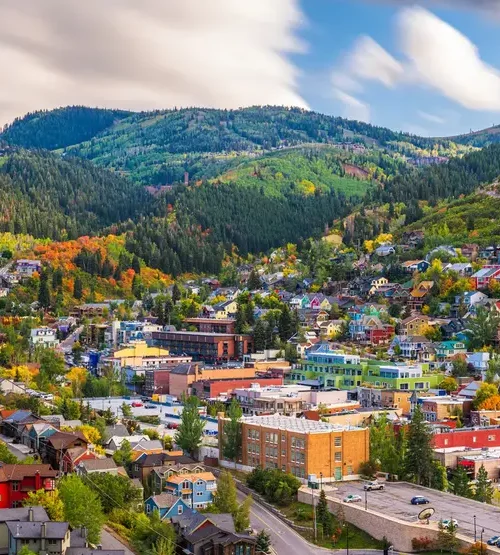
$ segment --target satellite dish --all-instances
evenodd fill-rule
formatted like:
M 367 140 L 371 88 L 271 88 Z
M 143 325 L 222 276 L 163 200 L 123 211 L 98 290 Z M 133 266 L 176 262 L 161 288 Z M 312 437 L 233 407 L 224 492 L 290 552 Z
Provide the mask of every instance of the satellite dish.
M 420 521 L 429 520 L 430 517 L 435 513 L 435 509 L 430 507 L 424 509 L 418 514 L 418 518 Z

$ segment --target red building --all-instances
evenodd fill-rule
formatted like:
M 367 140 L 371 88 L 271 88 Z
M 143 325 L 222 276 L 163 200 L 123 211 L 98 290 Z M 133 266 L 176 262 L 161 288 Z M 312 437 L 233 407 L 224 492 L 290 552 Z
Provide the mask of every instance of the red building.
M 202 399 L 207 399 L 219 397 L 222 394 L 230 394 L 235 388 L 249 388 L 253 384 L 258 384 L 262 387 L 271 386 L 280 386 L 284 383 L 283 378 L 256 378 L 252 379 L 242 379 L 210 380 L 201 380 L 192 384 L 193 394 Z
M 19 465 L 1 463 L 0 469 L 0 508 L 14 508 L 21 507 L 29 492 L 43 489 L 46 491 L 51 491 L 55 490 L 55 483 L 57 472 L 47 464 Z
M 450 448 L 458 448 L 462 447 L 466 448 L 481 449 L 486 447 L 493 448 L 500 447 L 500 427 L 487 427 L 478 429 L 468 428 L 460 428 L 446 432 L 438 433 L 433 435 L 433 446 L 435 449 Z
M 160 395 L 169 393 L 170 376 L 171 368 L 167 369 L 149 369 L 145 371 L 145 376 L 144 391 L 145 395 L 150 396 L 156 394 Z
M 196 327 L 199 332 L 208 333 L 212 333 L 235 334 L 235 319 L 226 319 L 204 318 L 186 318 L 183 323 Z
M 395 328 L 391 325 L 385 324 L 381 327 L 375 327 L 367 329 L 366 332 L 367 339 L 371 345 L 378 345 L 383 343 L 387 343 L 393 337 L 395 333 Z

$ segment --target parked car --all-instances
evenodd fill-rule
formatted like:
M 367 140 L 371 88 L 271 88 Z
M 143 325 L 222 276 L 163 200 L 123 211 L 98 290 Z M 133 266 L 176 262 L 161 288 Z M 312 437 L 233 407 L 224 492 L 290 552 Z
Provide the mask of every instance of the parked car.
M 500 541 L 500 536 L 496 535 L 487 540 L 487 544 L 493 546 L 497 546 Z
M 411 504 L 413 505 L 417 505 L 428 504 L 431 502 L 426 497 L 422 496 L 416 496 L 411 499 Z
M 131 406 L 136 408 L 141 407 L 143 407 L 143 403 L 139 401 L 135 401 L 131 403 Z
M 459 526 L 458 521 L 455 519 L 445 519 L 441 521 L 443 528 L 447 529 L 448 528 L 452 525 L 456 528 Z
M 177 429 L 179 426 L 179 424 L 174 422 L 168 422 L 167 424 L 167 428 L 170 429 Z
M 353 494 L 351 494 L 347 496 L 342 500 L 346 503 L 350 503 L 361 502 L 362 500 L 361 496 Z
M 144 408 L 147 409 L 155 409 L 156 407 L 156 405 L 152 404 L 148 404 L 144 405 Z
M 364 485 L 364 490 L 368 491 L 379 490 L 384 490 L 384 484 L 376 481 L 372 481 Z

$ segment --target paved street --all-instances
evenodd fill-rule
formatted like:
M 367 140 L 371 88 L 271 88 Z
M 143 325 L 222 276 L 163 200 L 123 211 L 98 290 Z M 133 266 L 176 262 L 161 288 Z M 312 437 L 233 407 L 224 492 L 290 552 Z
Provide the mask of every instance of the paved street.
M 123 549 L 126 555 L 137 555 L 129 549 L 111 534 L 105 526 L 101 532 L 101 544 L 103 550 L 114 550 Z
M 60 349 L 66 353 L 71 353 L 72 349 L 73 346 L 76 341 L 78 341 L 80 335 L 83 330 L 83 326 L 80 326 L 75 330 L 64 340 L 60 343 Z
M 478 541 L 482 530 L 484 527 L 484 540 L 500 533 L 500 508 L 459 497 L 450 494 L 428 489 L 405 483 L 388 483 L 384 491 L 374 491 L 368 493 L 368 508 L 411 522 L 418 522 L 418 514 L 425 507 L 432 507 L 437 511 L 430 521 L 436 523 L 443 519 L 456 518 L 459 524 L 458 534 L 474 538 L 474 515 L 476 515 L 476 532 Z M 341 483 L 338 490 L 327 495 L 342 498 L 349 494 L 359 494 L 363 500 L 359 505 L 364 507 L 364 497 L 363 484 L 359 482 Z M 415 495 L 422 495 L 430 500 L 430 505 L 412 506 L 410 501 Z M 423 529 L 426 525 L 422 524 Z

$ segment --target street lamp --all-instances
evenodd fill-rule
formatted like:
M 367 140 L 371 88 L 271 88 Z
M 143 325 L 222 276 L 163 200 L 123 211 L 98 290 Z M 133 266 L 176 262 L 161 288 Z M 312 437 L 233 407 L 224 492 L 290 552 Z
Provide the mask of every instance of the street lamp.
M 486 529 L 482 528 L 480 538 L 480 555 L 483 555 L 483 534 L 485 530 Z
M 366 489 L 364 489 L 365 499 L 365 510 L 367 510 L 367 496 L 368 490 Z
M 473 516 L 474 524 L 474 542 L 478 541 L 477 540 L 477 536 L 476 521 L 476 515 Z
M 312 481 L 310 482 L 311 488 L 312 501 L 313 513 L 314 538 L 315 543 L 317 540 L 317 529 L 316 516 L 316 512 L 314 500 L 314 485 Z
M 346 530 L 346 555 L 349 555 L 349 533 L 348 522 L 346 522 L 345 521 L 344 526 Z

